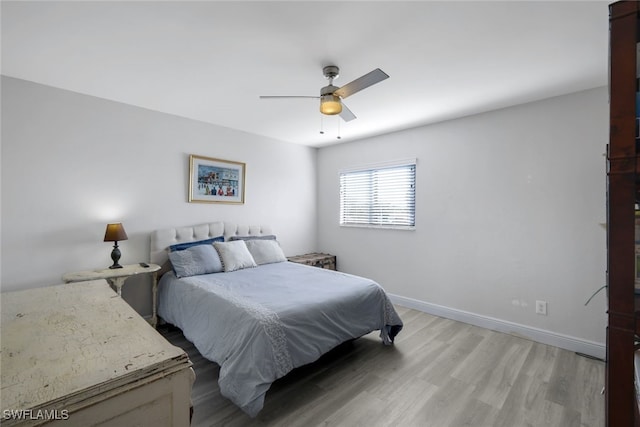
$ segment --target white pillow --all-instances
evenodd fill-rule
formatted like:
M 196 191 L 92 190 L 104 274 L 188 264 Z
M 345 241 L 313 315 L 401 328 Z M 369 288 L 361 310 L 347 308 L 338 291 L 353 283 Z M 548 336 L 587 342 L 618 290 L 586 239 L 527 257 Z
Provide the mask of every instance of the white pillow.
M 271 263 L 284 262 L 287 260 L 279 244 L 276 240 L 246 240 L 245 243 L 255 262 L 259 265 Z
M 229 272 L 257 266 L 251 254 L 248 250 L 245 241 L 241 240 L 225 242 L 214 242 L 213 244 L 219 255 L 225 272 Z

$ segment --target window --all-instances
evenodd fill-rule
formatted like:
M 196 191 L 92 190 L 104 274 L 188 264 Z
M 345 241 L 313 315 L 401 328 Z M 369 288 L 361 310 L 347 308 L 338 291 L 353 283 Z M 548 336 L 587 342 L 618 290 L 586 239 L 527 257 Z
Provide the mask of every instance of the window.
M 416 160 L 401 162 L 401 163 L 340 172 L 340 225 L 347 226 L 369 226 L 387 228 L 400 228 L 413 229 L 415 225 L 415 202 Z

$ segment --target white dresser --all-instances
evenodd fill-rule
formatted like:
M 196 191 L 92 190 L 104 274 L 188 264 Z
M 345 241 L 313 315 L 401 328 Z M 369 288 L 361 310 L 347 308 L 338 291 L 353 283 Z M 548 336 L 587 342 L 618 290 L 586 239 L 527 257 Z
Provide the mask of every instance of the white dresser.
M 1 413 L 0 423 L 4 426 L 16 425 L 87 426 L 188 426 L 190 419 L 190 401 L 191 387 L 195 377 L 186 353 L 168 342 L 111 289 L 105 280 L 88 281 L 0 294 L 1 302 L 1 349 L 0 358 Z

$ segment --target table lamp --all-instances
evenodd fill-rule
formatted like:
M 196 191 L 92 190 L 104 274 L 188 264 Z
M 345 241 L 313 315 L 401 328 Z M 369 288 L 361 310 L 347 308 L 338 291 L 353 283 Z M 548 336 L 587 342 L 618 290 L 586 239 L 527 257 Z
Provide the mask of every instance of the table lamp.
M 118 262 L 121 256 L 121 252 L 118 246 L 118 241 L 128 240 L 128 238 L 123 226 L 121 223 L 114 223 L 112 224 L 107 224 L 104 240 L 106 242 L 115 242 L 113 249 L 111 253 L 111 257 L 113 261 L 113 265 L 109 267 L 110 269 L 123 268 Z

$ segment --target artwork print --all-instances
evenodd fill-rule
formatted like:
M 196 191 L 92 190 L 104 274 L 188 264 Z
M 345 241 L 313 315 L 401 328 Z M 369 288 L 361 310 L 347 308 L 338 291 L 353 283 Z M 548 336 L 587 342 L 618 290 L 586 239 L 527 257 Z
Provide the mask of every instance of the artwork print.
M 189 202 L 216 203 L 244 203 L 244 191 L 245 169 L 246 167 L 244 163 L 206 157 L 190 155 Z

